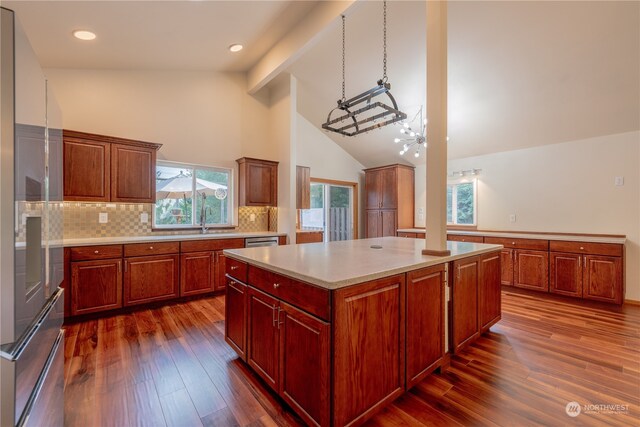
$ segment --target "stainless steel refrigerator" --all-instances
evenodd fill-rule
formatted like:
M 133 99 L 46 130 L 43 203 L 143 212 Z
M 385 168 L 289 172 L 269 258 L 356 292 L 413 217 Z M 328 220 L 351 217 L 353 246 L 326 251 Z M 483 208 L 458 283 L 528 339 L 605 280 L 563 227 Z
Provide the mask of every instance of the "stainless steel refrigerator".
M 53 100 L 44 75 L 31 46 L 14 13 L 1 7 L 0 34 L 0 394 L 0 426 L 62 426 L 64 404 L 64 334 L 62 327 L 64 313 L 63 290 L 59 287 L 63 278 L 62 231 L 62 154 L 61 117 L 59 109 Z

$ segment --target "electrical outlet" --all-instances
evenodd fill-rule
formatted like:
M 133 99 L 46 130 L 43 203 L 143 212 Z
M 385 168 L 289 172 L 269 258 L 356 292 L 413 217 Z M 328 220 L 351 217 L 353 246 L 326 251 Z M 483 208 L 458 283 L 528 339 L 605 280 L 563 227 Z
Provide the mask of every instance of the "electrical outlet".
M 614 185 L 617 186 L 624 186 L 624 177 L 622 176 L 616 176 L 614 180 Z
M 515 223 L 516 221 L 516 214 L 510 214 L 509 216 L 509 220 L 511 223 Z
M 140 214 L 140 219 L 141 223 L 148 223 L 149 217 L 149 216 L 147 212 L 144 212 Z
M 418 209 L 418 213 L 420 214 L 424 214 L 424 209 L 425 208 L 421 207 L 419 208 Z
M 424 219 L 424 215 L 423 213 L 419 213 L 418 218 L 421 221 L 425 220 Z
M 256 215 L 252 213 L 249 218 L 250 222 L 255 222 L 256 218 Z
M 103 224 L 108 223 L 108 213 L 104 212 L 100 212 L 99 215 L 99 223 Z

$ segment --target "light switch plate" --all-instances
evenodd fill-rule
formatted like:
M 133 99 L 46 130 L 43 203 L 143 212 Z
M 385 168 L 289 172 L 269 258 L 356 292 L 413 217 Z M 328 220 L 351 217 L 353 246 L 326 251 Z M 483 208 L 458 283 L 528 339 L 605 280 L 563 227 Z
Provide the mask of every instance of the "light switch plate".
M 108 223 L 108 213 L 104 212 L 100 212 L 99 215 L 99 223 L 103 224 Z
M 511 223 L 515 223 L 516 221 L 516 214 L 510 214 L 509 216 L 509 220 Z
M 616 176 L 614 180 L 614 182 L 615 186 L 624 186 L 624 177 L 622 176 Z
M 144 212 L 140 214 L 140 219 L 141 223 L 148 223 L 149 217 L 148 213 Z

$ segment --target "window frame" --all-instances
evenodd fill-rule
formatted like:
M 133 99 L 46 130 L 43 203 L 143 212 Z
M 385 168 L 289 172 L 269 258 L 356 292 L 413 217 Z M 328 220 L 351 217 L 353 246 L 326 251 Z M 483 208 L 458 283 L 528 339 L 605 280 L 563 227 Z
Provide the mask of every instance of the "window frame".
M 478 182 L 477 178 L 471 179 L 463 178 L 461 179 L 447 182 L 447 189 L 451 187 L 452 193 L 451 199 L 452 205 L 452 222 L 447 221 L 447 226 L 477 228 L 478 204 Z M 473 185 L 473 222 L 469 224 L 461 224 L 457 222 L 457 198 L 458 186 L 470 183 Z M 447 202 L 447 209 L 448 207 L 448 200 Z
M 202 170 L 227 173 L 228 175 L 227 197 L 228 201 L 227 215 L 227 222 L 223 224 L 219 223 L 206 223 L 204 226 L 210 229 L 224 229 L 235 228 L 236 213 L 236 209 L 234 197 L 235 191 L 235 178 L 234 169 L 220 166 L 206 165 L 164 160 L 156 160 L 156 173 L 158 166 L 189 170 L 193 171 L 192 178 L 192 197 L 191 195 L 193 209 L 192 214 L 192 224 L 156 224 L 156 214 L 157 200 L 153 203 L 152 216 L 152 230 L 160 231 L 175 230 L 185 230 L 200 229 L 201 227 L 197 222 L 197 216 L 195 209 L 197 204 L 196 200 L 193 196 L 196 187 L 197 171 Z

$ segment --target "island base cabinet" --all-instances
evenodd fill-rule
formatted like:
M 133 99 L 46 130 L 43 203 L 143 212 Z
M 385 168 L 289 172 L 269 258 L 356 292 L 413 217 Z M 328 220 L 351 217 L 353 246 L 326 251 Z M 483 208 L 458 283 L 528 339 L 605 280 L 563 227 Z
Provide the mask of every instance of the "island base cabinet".
M 330 426 L 330 325 L 303 312 L 281 301 L 278 311 L 277 321 L 279 325 L 280 341 L 280 387 L 279 394 L 304 420 L 307 424 L 315 426 Z
M 388 403 L 404 393 L 405 384 L 405 275 L 398 275 L 334 291 L 333 337 L 334 347 L 333 382 L 333 426 L 360 425 Z
M 445 339 L 444 330 L 445 314 L 444 310 L 445 298 L 445 270 L 444 265 L 439 265 L 407 273 L 406 322 L 406 375 L 407 389 L 411 388 L 440 366 L 445 352 Z
M 125 258 L 124 287 L 124 305 L 128 306 L 162 300 L 176 298 L 179 293 L 179 259 L 178 255 L 161 255 L 156 256 Z
M 229 278 L 228 280 L 225 297 L 225 340 L 242 359 L 246 361 L 247 331 L 247 293 L 248 289 L 247 285 Z
M 273 390 L 279 390 L 279 326 L 277 318 L 279 304 L 279 300 L 249 286 L 248 291 L 248 312 L 247 323 L 248 327 L 247 362 L 264 381 L 271 386 Z

